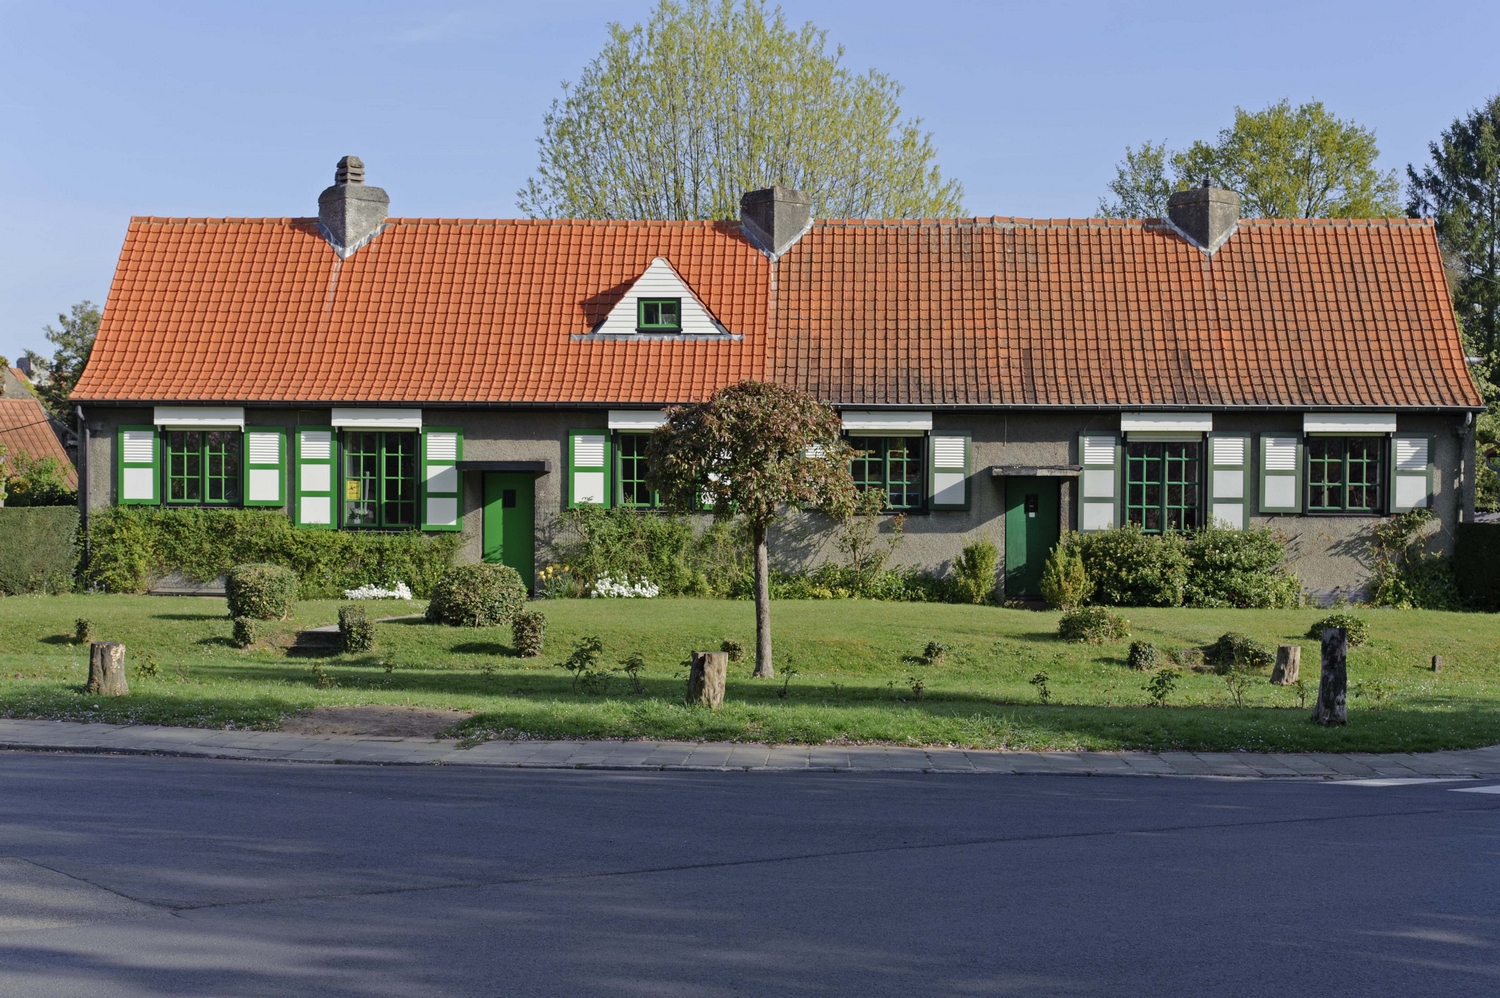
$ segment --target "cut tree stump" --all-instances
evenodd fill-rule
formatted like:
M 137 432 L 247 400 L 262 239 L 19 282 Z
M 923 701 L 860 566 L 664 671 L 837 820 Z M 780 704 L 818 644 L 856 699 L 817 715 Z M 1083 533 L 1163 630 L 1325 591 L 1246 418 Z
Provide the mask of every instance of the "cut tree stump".
M 109 696 L 125 695 L 129 693 L 125 670 L 126 645 L 119 642 L 92 642 L 91 646 L 89 680 L 86 689 L 88 693 Z
M 1318 700 L 1312 715 L 1312 721 L 1324 726 L 1343 725 L 1347 723 L 1346 709 L 1347 677 L 1346 659 L 1347 653 L 1347 630 L 1343 628 L 1328 628 L 1323 630 L 1321 652 L 1321 671 Z
M 728 652 L 694 652 L 688 682 L 688 705 L 703 705 L 715 710 L 722 706 L 724 697 L 728 663 Z
M 1442 671 L 1442 659 L 1440 655 L 1433 655 L 1431 659 L 1431 670 L 1435 673 Z
M 1282 645 L 1278 646 L 1275 665 L 1270 680 L 1272 684 L 1285 686 L 1295 684 L 1299 678 L 1301 645 Z

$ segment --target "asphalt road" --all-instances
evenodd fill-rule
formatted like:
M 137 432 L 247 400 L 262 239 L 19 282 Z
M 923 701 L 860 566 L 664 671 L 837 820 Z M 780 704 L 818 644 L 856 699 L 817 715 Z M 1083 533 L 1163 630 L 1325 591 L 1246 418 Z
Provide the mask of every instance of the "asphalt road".
M 0 753 L 0 996 L 33 996 L 862 995 L 1150 996 L 1261 995 L 1451 996 L 1500 994 L 1500 794 L 1454 791 L 1476 781 L 1377 787 L 1319 783 L 1131 778 L 749 773 L 632 773 L 322 766 L 181 759 Z

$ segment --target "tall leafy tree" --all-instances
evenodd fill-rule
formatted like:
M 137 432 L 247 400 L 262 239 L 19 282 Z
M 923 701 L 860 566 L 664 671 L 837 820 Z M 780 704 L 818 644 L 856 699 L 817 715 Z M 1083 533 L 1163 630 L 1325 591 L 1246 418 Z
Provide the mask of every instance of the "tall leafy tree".
M 1489 382 L 1496 380 L 1500 365 L 1500 94 L 1453 122 L 1429 148 L 1431 162 L 1420 170 L 1408 165 L 1408 213 L 1414 217 L 1433 216 L 1448 266 L 1452 296 L 1471 351 L 1485 358 Z
M 1382 172 L 1375 165 L 1379 153 L 1373 131 L 1329 113 L 1320 101 L 1294 107 L 1285 99 L 1254 113 L 1237 107 L 1233 127 L 1223 129 L 1213 141 L 1196 140 L 1185 150 L 1168 153 L 1164 145 L 1144 144 L 1139 152 L 1129 148 L 1110 187 L 1116 200 L 1100 202 L 1101 212 L 1128 217 L 1161 217 L 1169 193 L 1208 182 L 1241 194 L 1243 217 L 1389 217 L 1401 214 L 1400 184 L 1395 170 Z
M 818 508 L 843 520 L 854 512 L 858 495 L 849 470 L 850 449 L 841 439 L 842 420 L 834 409 L 793 388 L 749 380 L 720 390 L 706 402 L 667 409 L 668 421 L 654 432 L 647 451 L 652 482 L 669 508 L 691 512 L 708 506 L 718 521 L 739 517 L 747 521 L 753 543 L 757 635 L 755 677 L 774 677 L 770 620 L 768 531 L 790 507 Z
M 932 217 L 962 214 L 962 187 L 941 175 L 931 137 L 917 117 L 902 118 L 899 84 L 879 71 L 856 74 L 841 65 L 843 48 L 828 51 L 826 33 L 810 23 L 790 27 L 779 7 L 768 13 L 762 0 L 662 0 L 647 25 L 611 24 L 607 46 L 545 116 L 538 171 L 517 194 L 521 209 L 536 217 L 722 219 L 737 217 L 740 194 L 777 183 L 811 195 L 814 214 L 827 217 Z
M 45 337 L 56 347 L 52 358 L 45 362 L 44 369 L 47 376 L 45 383 L 35 385 L 34 389 L 48 410 L 59 420 L 76 429 L 68 397 L 87 364 L 102 317 L 100 309 L 92 301 L 85 300 L 72 306 L 70 314 L 58 314 L 58 327 L 44 326 Z M 41 359 L 32 354 L 33 362 Z

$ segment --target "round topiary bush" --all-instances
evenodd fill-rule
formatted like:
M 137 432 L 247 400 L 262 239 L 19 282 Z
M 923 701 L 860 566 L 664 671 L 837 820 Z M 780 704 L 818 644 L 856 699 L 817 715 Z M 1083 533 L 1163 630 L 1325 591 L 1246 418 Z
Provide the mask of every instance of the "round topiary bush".
M 1131 644 L 1128 655 L 1127 664 L 1131 669 L 1139 671 L 1150 671 L 1157 668 L 1160 658 L 1157 647 L 1153 643 L 1141 641 L 1136 641 Z
M 1308 637 L 1321 640 L 1324 629 L 1341 627 L 1346 629 L 1348 645 L 1352 647 L 1363 644 L 1368 636 L 1368 622 L 1363 618 L 1350 612 L 1335 612 L 1315 622 L 1308 631 Z
M 251 563 L 234 566 L 227 574 L 226 593 L 230 618 L 247 617 L 264 620 L 285 620 L 290 616 L 297 602 L 300 587 L 297 575 L 289 569 L 275 564 Z
M 1128 620 L 1102 606 L 1085 606 L 1065 612 L 1059 620 L 1059 636 L 1065 640 L 1098 644 L 1130 637 L 1130 624 Z
M 513 646 L 520 657 L 535 657 L 542 653 L 546 622 L 545 616 L 542 612 L 522 609 L 515 613 L 512 619 Z
M 468 564 L 449 568 L 434 587 L 426 613 L 426 620 L 456 626 L 492 626 L 508 622 L 524 607 L 527 594 L 525 585 L 513 567 L 495 564 Z
M 340 607 L 338 619 L 342 650 L 348 654 L 372 650 L 375 643 L 375 630 L 363 607 L 353 604 Z

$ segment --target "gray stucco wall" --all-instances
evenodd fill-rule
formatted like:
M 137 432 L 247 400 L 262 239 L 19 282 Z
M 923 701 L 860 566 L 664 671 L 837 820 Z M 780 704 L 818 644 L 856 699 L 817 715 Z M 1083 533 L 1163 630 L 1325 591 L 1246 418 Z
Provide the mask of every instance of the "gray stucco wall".
M 1006 465 L 1064 466 L 1078 464 L 1077 441 L 1080 431 L 1118 429 L 1119 416 L 1111 413 L 938 413 L 934 415 L 934 431 L 961 430 L 972 434 L 971 509 L 914 514 L 907 518 L 904 538 L 890 564 L 946 571 L 968 541 L 987 536 L 1004 552 L 1004 479 L 992 476 L 990 468 Z M 466 461 L 550 461 L 551 471 L 535 478 L 539 569 L 547 563 L 546 546 L 554 516 L 563 508 L 568 430 L 606 427 L 605 410 L 427 410 L 423 415 L 428 426 L 462 426 Z M 1254 515 L 1250 522 L 1270 526 L 1285 536 L 1291 566 L 1313 595 L 1326 599 L 1338 592 L 1357 593 L 1368 581 L 1372 567 L 1367 545 L 1376 516 Z M 1472 514 L 1473 440 L 1464 434 L 1463 414 L 1398 416 L 1398 432 L 1433 433 L 1435 440 L 1434 512 L 1439 519 L 1430 536 L 1429 549 L 1451 554 L 1461 508 Z M 112 505 L 116 493 L 115 442 L 119 425 L 151 425 L 150 407 L 87 407 L 90 434 L 86 501 L 90 510 Z M 787 567 L 805 567 L 840 555 L 834 544 L 835 528 L 818 515 L 791 515 L 772 535 L 773 558 Z M 482 474 L 473 471 L 464 475 L 461 560 L 478 561 L 482 548 Z M 1216 414 L 1215 430 L 1252 433 L 1301 431 L 1301 414 Z M 329 425 L 329 409 L 246 408 L 247 424 L 262 426 Z M 1061 530 L 1077 528 L 1076 479 L 1061 478 Z M 1257 498 L 1258 474 L 1246 476 L 1252 511 Z

